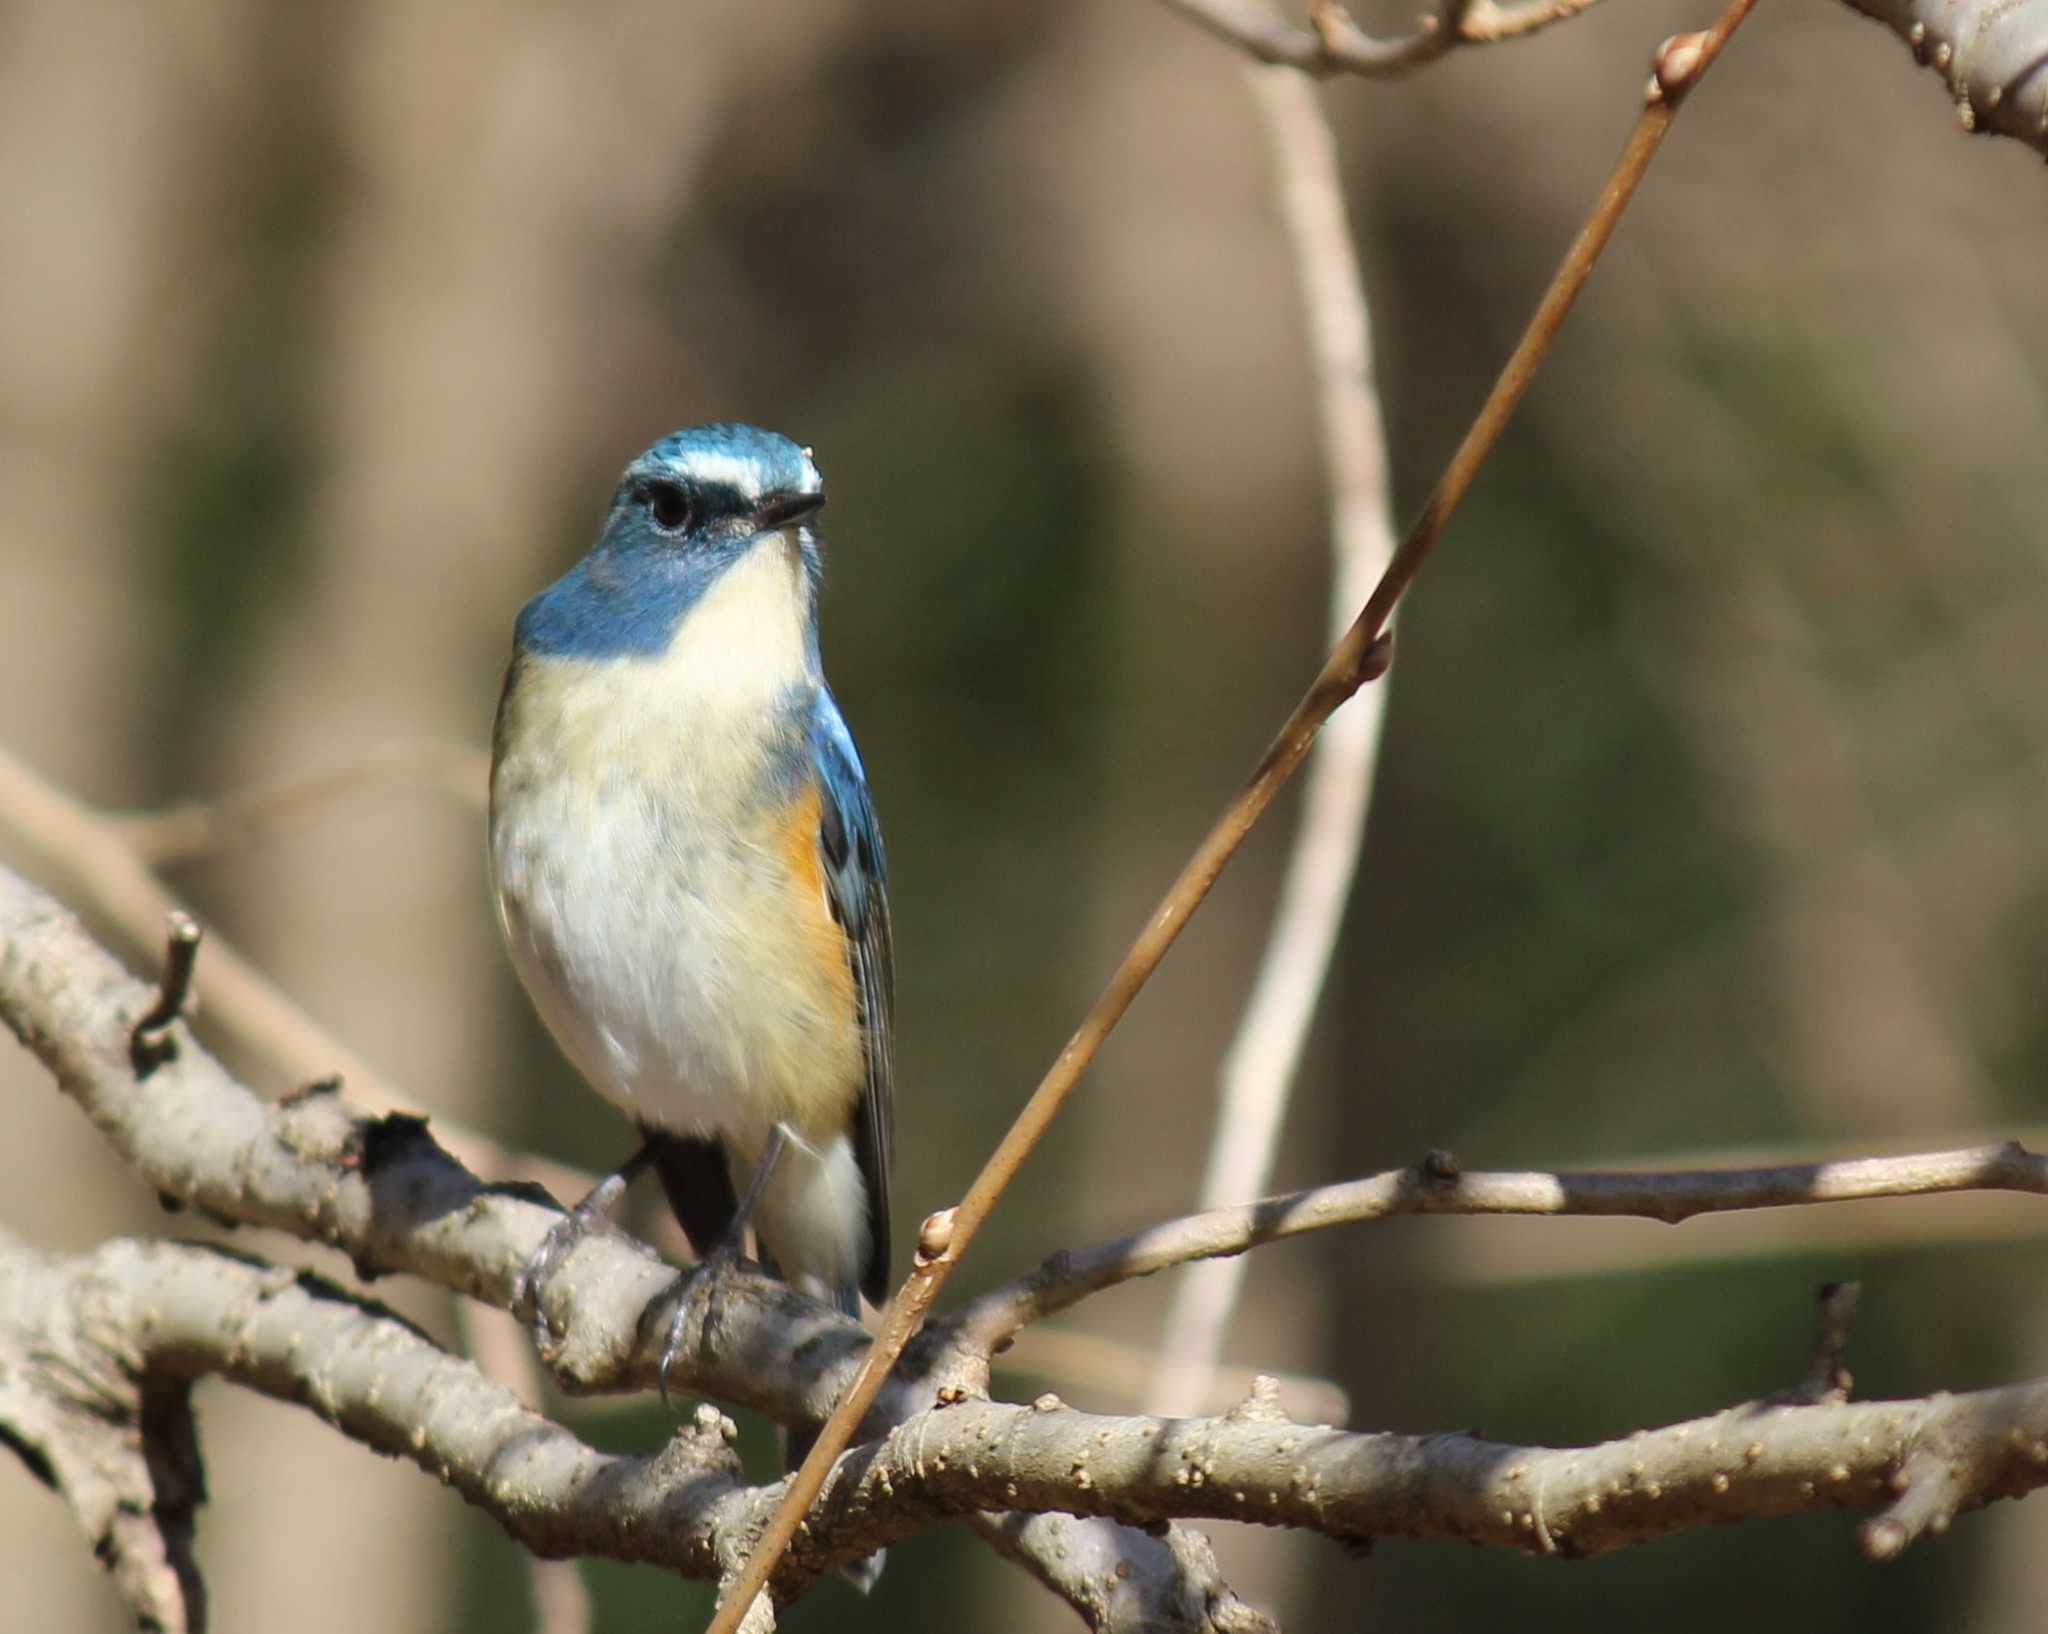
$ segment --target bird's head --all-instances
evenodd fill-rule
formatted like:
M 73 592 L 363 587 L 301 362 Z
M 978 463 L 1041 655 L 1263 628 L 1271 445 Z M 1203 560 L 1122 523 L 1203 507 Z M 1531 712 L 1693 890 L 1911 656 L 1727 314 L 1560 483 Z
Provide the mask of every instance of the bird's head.
M 519 641 L 526 649 L 589 658 L 665 652 L 685 617 L 728 575 L 751 560 L 750 578 L 764 581 L 747 599 L 786 593 L 808 624 L 819 566 L 818 545 L 807 522 L 824 504 L 823 479 L 808 450 L 777 434 L 739 423 L 694 427 L 665 437 L 632 461 L 621 478 L 597 544 L 576 569 L 528 605 L 520 620 Z M 787 570 L 764 574 L 758 552 L 778 555 Z
M 783 436 L 744 424 L 712 424 L 675 433 L 654 444 L 627 467 L 620 483 L 599 549 L 659 555 L 726 547 L 803 522 L 824 504 L 823 479 L 809 452 Z

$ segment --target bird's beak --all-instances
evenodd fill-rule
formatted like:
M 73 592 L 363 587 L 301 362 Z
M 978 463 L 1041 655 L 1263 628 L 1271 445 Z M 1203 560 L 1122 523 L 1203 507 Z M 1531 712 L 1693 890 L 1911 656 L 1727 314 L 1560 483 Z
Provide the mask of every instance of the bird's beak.
M 783 496 L 768 503 L 756 514 L 764 530 L 779 529 L 816 514 L 824 504 L 823 493 L 807 493 Z

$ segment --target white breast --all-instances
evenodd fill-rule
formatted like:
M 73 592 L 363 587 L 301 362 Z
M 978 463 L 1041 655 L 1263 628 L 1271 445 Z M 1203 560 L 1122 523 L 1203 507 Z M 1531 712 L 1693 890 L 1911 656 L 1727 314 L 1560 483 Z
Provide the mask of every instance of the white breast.
M 799 564 L 788 541 L 771 535 L 720 577 L 686 618 L 669 652 L 655 659 L 528 659 L 508 700 L 493 783 L 491 850 L 500 908 L 513 960 L 551 1032 L 592 1084 L 638 1120 L 676 1132 L 718 1136 L 743 1159 L 756 1154 L 775 1120 L 819 1142 L 840 1131 L 861 1079 L 860 1045 L 844 980 L 835 987 L 818 956 L 823 897 L 817 879 L 793 871 L 782 817 L 788 778 L 773 733 L 793 691 L 813 686 Z

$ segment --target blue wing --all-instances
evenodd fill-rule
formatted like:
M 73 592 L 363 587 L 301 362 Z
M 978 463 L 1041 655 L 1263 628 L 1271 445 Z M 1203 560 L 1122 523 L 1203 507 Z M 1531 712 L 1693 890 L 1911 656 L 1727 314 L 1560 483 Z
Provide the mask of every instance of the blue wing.
M 871 1247 L 860 1288 L 875 1305 L 884 1304 L 890 1291 L 889 1180 L 893 1149 L 893 959 L 884 852 L 862 765 L 846 724 L 828 689 L 820 688 L 813 723 L 813 753 L 821 784 L 820 854 L 831 911 L 846 935 L 863 1036 L 865 1082 L 855 1124 L 854 1148 L 866 1188 Z

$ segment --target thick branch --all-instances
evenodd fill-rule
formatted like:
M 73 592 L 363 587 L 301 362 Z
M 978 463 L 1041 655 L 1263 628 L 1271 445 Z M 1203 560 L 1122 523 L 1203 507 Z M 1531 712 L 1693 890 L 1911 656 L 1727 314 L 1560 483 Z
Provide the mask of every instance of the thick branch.
M 951 1506 L 981 1501 L 1113 1516 L 1132 1524 L 1198 1516 L 1297 1527 L 1341 1538 L 1444 1537 L 1575 1559 L 1692 1528 L 1746 1518 L 1855 1507 L 1880 1511 L 1862 1530 L 1866 1551 L 1883 1558 L 1923 1531 L 1941 1531 L 1958 1512 L 2048 1485 L 2048 1379 L 1964 1395 L 1888 1402 L 1750 1405 L 1589 1447 L 1524 1447 L 1462 1435 L 1357 1434 L 1290 1423 L 1257 1394 L 1235 1413 L 1211 1419 L 1108 1418 L 1076 1411 L 1047 1396 L 1031 1408 L 973 1400 L 909 1421 L 825 1492 L 813 1526 L 881 1504 Z
M 921 1413 L 841 1463 L 775 1586 L 786 1597 L 824 1570 L 946 1519 L 1002 1507 L 1046 1512 L 985 1523 L 1005 1546 L 1032 1541 L 1031 1559 L 1103 1629 L 1148 1626 L 1114 1604 L 1138 1587 L 1082 1515 L 1146 1527 L 1176 1518 L 1231 1518 L 1349 1538 L 1435 1535 L 1576 1558 L 1719 1520 L 1847 1507 L 1880 1509 L 1863 1534 L 1872 1554 L 1887 1554 L 1966 1509 L 2048 1483 L 2048 1380 L 1966 1395 L 1901 1402 L 1758 1403 L 1588 1448 L 1520 1447 L 1467 1436 L 1361 1435 L 1288 1422 L 1263 1388 L 1222 1418 L 1174 1420 L 1082 1414 L 1047 1396 L 1028 1407 L 971 1400 Z M 695 1576 L 727 1577 L 782 1490 L 746 1487 L 729 1445 L 731 1426 L 708 1407 L 651 1458 L 604 1455 L 533 1412 L 393 1314 L 310 1277 L 196 1246 L 116 1242 L 78 1261 L 54 1262 L 0 1239 L 0 1344 L 37 1365 L 7 1372 L 7 1432 L 85 1512 L 131 1520 L 162 1498 L 161 1485 L 110 1502 L 74 1476 L 98 1455 L 73 1443 L 105 1423 L 139 1446 L 148 1405 L 211 1373 L 313 1411 L 352 1438 L 432 1472 L 535 1551 L 657 1563 Z M 1240 1634 L 1271 1626 L 1228 1596 L 1185 1533 L 1150 1548 L 1119 1536 L 1185 1605 L 1174 1626 Z M 184 1512 L 198 1496 L 196 1456 L 185 1458 Z
M 1057 1251 L 1028 1276 L 974 1300 L 958 1320 L 977 1345 L 994 1347 L 1017 1329 L 1111 1286 L 1196 1260 L 1238 1254 L 1262 1244 L 1315 1231 L 1402 1215 L 1435 1214 L 1635 1217 L 1675 1224 L 1698 1215 L 1867 1199 L 1997 1190 L 2048 1195 L 2048 1158 L 2010 1142 L 1957 1150 L 1777 1166 L 1661 1172 L 1460 1172 L 1446 1154 L 1432 1154 L 1422 1165 L 1234 1207 L 1201 1212 L 1088 1248 Z
M 199 1047 L 181 1022 L 164 1034 L 175 1052 L 138 1083 L 128 1050 L 128 1032 L 156 997 L 92 942 L 72 915 L 18 877 L 0 868 L 0 1017 L 42 1061 L 137 1173 L 153 1188 L 226 1222 L 275 1228 L 340 1250 L 364 1276 L 404 1270 L 500 1308 L 510 1308 L 514 1278 L 558 1217 L 521 1187 L 483 1185 L 432 1142 L 423 1119 L 370 1117 L 327 1088 L 271 1104 L 251 1094 Z M 690 1284 L 693 1312 L 669 1381 L 754 1408 L 788 1423 L 822 1416 L 867 1341 L 857 1325 L 764 1276 L 736 1270 Z M 661 1335 L 638 1333 L 641 1313 L 675 1283 L 676 1273 L 649 1250 L 621 1235 L 589 1237 L 542 1295 L 553 1326 L 568 1336 L 552 1363 L 568 1387 L 588 1391 L 653 1387 Z
M 185 1634 L 205 1627 L 205 1595 L 193 1552 L 194 1510 L 205 1498 L 204 1475 L 184 1379 L 143 1379 L 132 1366 L 131 1326 L 108 1313 L 119 1293 L 88 1264 L 69 1275 L 0 1234 L 0 1440 L 64 1499 L 142 1630 L 158 1634 Z
M 2012 136 L 2048 156 L 2048 8 L 2002 0 L 1845 0 L 1854 9 L 1886 25 L 1910 47 L 1916 60 L 1941 75 L 1965 131 Z
M 339 1249 L 364 1276 L 403 1270 L 501 1308 L 509 1308 L 515 1276 L 558 1216 L 519 1187 L 484 1186 L 439 1148 L 417 1118 L 369 1116 L 329 1089 L 266 1103 L 235 1082 L 176 1022 L 162 1035 L 170 1049 L 138 1083 L 127 1043 L 133 1024 L 157 999 L 92 941 L 70 913 L 16 876 L 0 868 L 0 1018 L 38 1055 L 140 1176 L 154 1188 L 226 1222 L 271 1227 Z M 823 1418 L 869 1343 L 857 1324 L 774 1281 L 737 1266 L 683 1285 L 692 1310 L 667 1379 L 794 1425 Z M 619 1235 L 588 1237 L 541 1295 L 555 1330 L 566 1335 L 550 1363 L 565 1386 L 582 1392 L 654 1387 L 676 1273 L 645 1247 Z M 947 1330 L 916 1346 L 874 1408 L 877 1430 L 931 1403 L 939 1389 L 985 1389 L 985 1359 L 963 1350 Z M 1127 1590 L 1099 1602 L 1097 1627 L 1228 1634 L 1223 1622 L 1182 1617 L 1191 1590 L 1140 1562 L 1122 1580 Z M 1004 1551 L 1028 1559 L 1038 1547 L 1079 1547 L 1113 1572 L 1121 1531 L 1087 1520 L 1057 1535 L 1022 1527 Z M 1079 1556 L 1035 1564 L 1038 1575 L 1063 1590 Z M 1237 1606 L 1210 1572 L 1214 1589 L 1193 1599 Z M 1172 1559 L 1199 1551 L 1176 1534 Z M 874 1547 L 849 1545 L 848 1560 Z
M 1891 1552 L 1965 1508 L 2048 1481 L 2048 1382 L 1916 1403 L 1761 1404 L 1590 1449 L 1516 1448 L 1465 1437 L 1360 1436 L 1288 1423 L 1266 1389 L 1221 1419 L 1114 1418 L 986 1401 L 984 1350 L 1009 1324 L 1144 1271 L 1339 1222 L 1402 1213 L 1625 1213 L 1675 1221 L 1708 1210 L 1976 1188 L 2048 1191 L 2044 1160 L 2012 1145 L 1911 1157 L 1660 1175 L 1458 1174 L 1449 1160 L 1245 1209 L 1216 1211 L 1053 1261 L 913 1346 L 868 1426 L 884 1438 L 842 1458 L 775 1590 L 785 1596 L 822 1571 L 945 1518 L 995 1509 L 1098 1516 L 1085 1522 L 991 1523 L 1103 1629 L 1163 1626 L 1225 1634 L 1259 1625 L 1200 1565 L 1200 1539 L 1173 1531 L 1154 1549 L 1122 1529 L 1194 1517 L 1253 1519 L 1346 1537 L 1440 1534 L 1554 1553 L 1588 1553 L 1709 1521 L 1837 1506 L 1889 1506 L 1865 1532 L 1873 1553 Z M 300 1278 L 203 1250 L 129 1247 L 130 1286 L 94 1260 L 95 1320 L 178 1412 L 191 1373 L 211 1369 L 317 1409 L 358 1439 L 418 1458 L 543 1551 L 573 1548 L 726 1576 L 785 1488 L 744 1489 L 701 1427 L 654 1460 L 604 1460 L 394 1319 Z M 156 995 L 121 972 L 53 902 L 0 870 L 0 1011 L 149 1182 L 225 1218 L 275 1226 L 342 1248 L 365 1270 L 408 1269 L 498 1305 L 554 1215 L 513 1190 L 481 1187 L 408 1120 L 357 1117 L 331 1092 L 270 1106 L 233 1083 L 176 1022 L 141 1081 L 128 1054 L 128 1032 Z M 815 1420 L 857 1364 L 866 1340 L 852 1324 L 767 1279 L 739 1271 L 693 1281 L 677 1380 L 790 1421 Z M 670 1271 L 637 1244 L 602 1236 L 584 1245 L 546 1293 L 549 1312 L 570 1333 L 559 1361 L 572 1385 L 602 1389 L 652 1383 Z M 183 1599 L 178 1517 L 198 1490 L 196 1454 L 179 1500 L 158 1504 L 170 1438 L 125 1471 L 95 1511 L 128 1527 L 127 1560 L 165 1628 Z M 32 1416 L 9 1408 L 10 1434 L 48 1469 Z M 36 1293 L 37 1324 L 64 1302 Z

